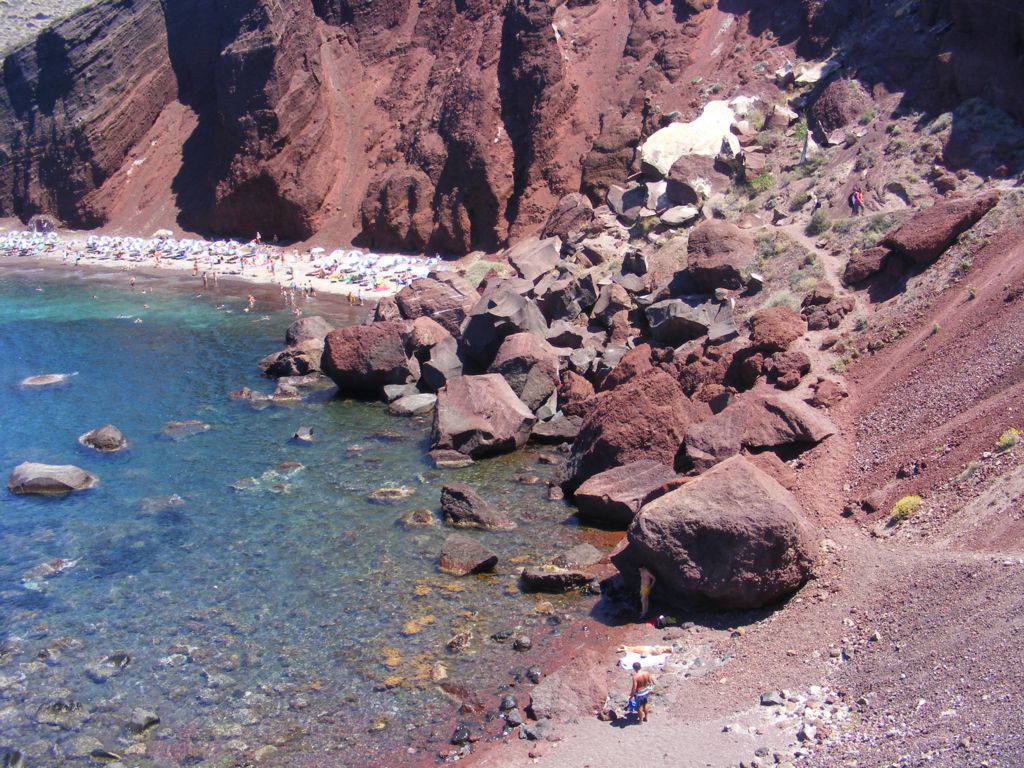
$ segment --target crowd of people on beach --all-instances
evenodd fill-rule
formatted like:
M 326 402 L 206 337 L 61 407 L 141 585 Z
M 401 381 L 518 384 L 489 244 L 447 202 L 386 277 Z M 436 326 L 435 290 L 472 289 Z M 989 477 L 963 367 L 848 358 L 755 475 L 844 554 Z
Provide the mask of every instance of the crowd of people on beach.
M 264 243 L 259 235 L 247 243 L 230 240 L 176 239 L 170 231 L 160 229 L 150 238 L 109 235 L 90 235 L 86 237 L 63 237 L 56 232 L 13 231 L 0 234 L 0 256 L 56 258 L 65 264 L 119 266 L 127 271 L 136 267 L 188 269 L 206 285 L 223 275 L 281 285 L 293 293 L 314 294 L 318 290 L 349 294 L 352 301 L 394 293 L 414 280 L 426 276 L 439 262 L 440 258 L 364 252 L 358 249 L 336 249 L 329 252 L 322 246 L 301 250 Z

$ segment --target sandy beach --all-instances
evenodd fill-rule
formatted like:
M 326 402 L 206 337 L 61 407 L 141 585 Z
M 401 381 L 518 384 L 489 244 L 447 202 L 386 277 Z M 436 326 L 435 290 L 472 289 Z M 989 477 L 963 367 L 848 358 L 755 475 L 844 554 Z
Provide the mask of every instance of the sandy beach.
M 261 285 L 278 286 L 283 296 L 330 294 L 348 297 L 354 303 L 372 303 L 385 296 L 392 295 L 412 281 L 444 266 L 438 257 L 367 253 L 358 249 L 286 248 L 260 242 L 208 241 L 196 238 L 176 239 L 163 230 L 148 238 L 99 235 L 70 231 L 39 233 L 9 229 L 0 231 L 0 263 L 15 264 L 28 260 L 67 267 L 96 267 L 136 274 L 189 274 L 207 286 L 216 285 L 223 279 L 238 280 Z

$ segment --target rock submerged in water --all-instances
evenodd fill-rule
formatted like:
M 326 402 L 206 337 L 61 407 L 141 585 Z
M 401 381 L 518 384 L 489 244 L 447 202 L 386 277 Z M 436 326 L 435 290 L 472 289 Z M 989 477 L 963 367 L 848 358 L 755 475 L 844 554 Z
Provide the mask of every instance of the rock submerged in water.
M 165 423 L 161 431 L 164 436 L 174 440 L 179 440 L 200 434 L 209 430 L 211 426 L 199 420 L 194 420 L 177 421 L 173 421 Z
M 439 559 L 439 569 L 444 573 L 459 576 L 485 572 L 493 570 L 497 564 L 498 558 L 496 554 L 480 543 L 466 536 L 459 534 L 452 534 L 447 537 L 442 544 Z
M 76 374 L 55 373 L 30 376 L 20 381 L 20 386 L 28 388 L 40 388 L 56 386 L 66 383 L 69 378 Z
M 81 468 L 71 465 L 52 465 L 30 462 L 24 462 L 13 469 L 8 479 L 8 491 L 21 495 L 64 495 L 93 488 L 98 482 L 98 478 Z
M 459 528 L 477 528 L 485 530 L 512 530 L 518 526 L 507 516 L 497 511 L 484 499 L 471 488 L 462 484 L 447 484 L 441 490 L 441 510 L 447 525 Z
M 551 566 L 525 568 L 521 573 L 520 582 L 523 591 L 530 592 L 564 593 L 587 586 L 594 580 L 594 576 L 581 570 Z
M 95 683 L 104 683 L 111 678 L 122 673 L 131 661 L 130 655 L 123 651 L 118 651 L 85 666 L 85 674 Z
M 127 446 L 127 440 L 121 431 L 113 425 L 109 424 L 86 432 L 77 439 L 80 444 L 98 451 L 107 453 L 121 450 Z
M 290 439 L 294 442 L 309 443 L 314 442 L 314 433 L 312 427 L 302 426 L 295 431 Z

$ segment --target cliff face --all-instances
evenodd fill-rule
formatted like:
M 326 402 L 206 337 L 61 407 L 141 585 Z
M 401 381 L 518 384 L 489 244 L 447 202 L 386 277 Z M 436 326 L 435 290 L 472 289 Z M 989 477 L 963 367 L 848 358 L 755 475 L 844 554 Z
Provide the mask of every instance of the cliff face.
M 581 189 L 594 194 L 628 174 L 636 139 L 656 126 L 660 108 L 695 112 L 711 83 L 753 94 L 771 92 L 765 69 L 755 66 L 783 45 L 823 51 L 859 16 L 880 11 L 841 0 L 703 2 L 483 0 L 304 0 L 106 0 L 61 22 L 3 60 L 0 94 L 0 215 L 52 212 L 71 227 L 176 223 L 185 229 L 245 236 L 256 232 L 304 241 L 318 234 L 384 248 L 462 253 L 474 248 L 493 249 L 542 222 L 560 195 Z M 954 21 L 944 60 L 927 44 L 919 52 L 962 93 L 987 93 L 1013 109 L 1021 91 L 988 79 L 992 60 L 1009 67 L 1020 44 L 1020 24 L 1000 27 L 998 57 L 985 57 L 971 42 L 990 33 L 980 0 L 929 3 L 917 13 Z M 881 66 L 878 79 L 892 78 L 889 67 Z

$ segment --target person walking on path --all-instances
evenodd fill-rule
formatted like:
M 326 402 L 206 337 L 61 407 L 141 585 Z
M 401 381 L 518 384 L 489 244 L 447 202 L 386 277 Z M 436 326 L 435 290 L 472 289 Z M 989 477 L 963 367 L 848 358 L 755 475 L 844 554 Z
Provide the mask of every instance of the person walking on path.
M 864 209 L 863 202 L 863 192 L 859 186 L 855 187 L 849 198 L 849 203 L 853 215 L 856 216 L 862 214 Z
M 636 714 L 638 725 L 648 721 L 648 706 L 649 698 L 653 691 L 654 679 L 650 672 L 643 669 L 640 661 L 635 661 L 632 666 L 633 671 L 630 697 L 627 706 L 627 714 Z

